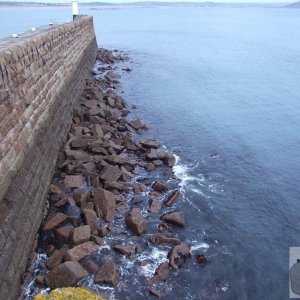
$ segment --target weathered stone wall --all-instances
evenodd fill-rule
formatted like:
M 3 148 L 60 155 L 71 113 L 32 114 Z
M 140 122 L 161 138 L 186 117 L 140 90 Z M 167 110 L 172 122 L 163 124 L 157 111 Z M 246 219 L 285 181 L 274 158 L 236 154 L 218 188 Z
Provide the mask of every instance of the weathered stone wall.
M 70 125 L 72 109 L 82 90 L 87 74 L 95 60 L 97 47 L 92 17 L 79 17 L 76 21 L 43 30 L 17 40 L 0 44 L 0 217 L 0 299 L 15 299 L 21 280 L 21 276 L 26 267 L 27 260 L 41 222 L 48 186 L 52 176 L 59 148 L 64 140 Z

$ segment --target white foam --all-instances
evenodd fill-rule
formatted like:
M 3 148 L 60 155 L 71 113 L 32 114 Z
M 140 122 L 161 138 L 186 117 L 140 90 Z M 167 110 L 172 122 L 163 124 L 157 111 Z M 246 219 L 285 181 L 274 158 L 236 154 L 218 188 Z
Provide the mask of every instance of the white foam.
M 139 258 L 140 262 L 142 260 L 150 261 L 147 265 L 143 266 L 140 267 L 140 273 L 146 277 L 147 278 L 149 278 L 153 276 L 157 267 L 162 263 L 168 260 L 167 257 L 167 252 L 159 249 L 155 247 L 151 248 L 151 252 L 143 253 Z
M 203 242 L 197 244 L 197 243 L 198 242 L 194 241 L 191 243 L 195 243 L 195 244 L 191 246 L 191 251 L 192 253 L 201 249 L 201 250 L 205 251 L 204 252 L 208 250 L 210 246 L 207 243 Z

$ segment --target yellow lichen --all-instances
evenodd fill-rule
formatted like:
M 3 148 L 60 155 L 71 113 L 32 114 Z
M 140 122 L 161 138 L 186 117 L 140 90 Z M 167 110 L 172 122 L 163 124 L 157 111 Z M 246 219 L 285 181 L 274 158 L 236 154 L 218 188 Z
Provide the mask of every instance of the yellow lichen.
M 83 288 L 76 288 L 69 287 L 65 288 L 61 288 L 53 290 L 50 294 L 39 294 L 35 296 L 35 300 L 103 300 L 107 299 L 95 294 L 90 291 Z

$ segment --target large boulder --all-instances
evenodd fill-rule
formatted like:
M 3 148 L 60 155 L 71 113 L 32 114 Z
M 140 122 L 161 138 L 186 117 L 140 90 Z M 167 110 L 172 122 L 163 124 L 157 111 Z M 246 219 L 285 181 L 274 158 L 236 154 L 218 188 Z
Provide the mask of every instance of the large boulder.
M 102 217 L 106 222 L 110 222 L 113 218 L 115 212 L 116 206 L 116 202 L 114 194 L 99 187 L 93 191 L 95 208 L 98 217 Z
M 169 264 L 168 262 L 164 262 L 159 265 L 155 271 L 155 273 L 153 277 L 149 280 L 150 285 L 155 285 L 160 283 L 166 280 L 169 274 Z
M 114 286 L 117 284 L 118 278 L 118 273 L 117 266 L 112 262 L 106 262 L 100 269 L 97 274 L 95 279 L 95 283 L 107 284 L 113 286 Z
M 163 204 L 161 200 L 155 198 L 151 198 L 149 201 L 149 205 L 148 212 L 155 213 L 159 213 L 162 207 L 162 203 Z
M 50 230 L 54 228 L 68 219 L 68 216 L 62 213 L 53 213 L 55 214 L 51 214 L 47 219 L 43 227 L 44 230 Z
M 126 216 L 125 221 L 126 225 L 131 229 L 134 234 L 139 235 L 143 234 L 146 230 L 147 228 L 147 224 L 139 208 L 133 208 L 131 212 Z
M 173 269 L 178 270 L 178 266 L 179 267 L 184 263 L 185 259 L 191 255 L 190 249 L 191 250 L 190 246 L 186 244 L 181 244 L 173 247 L 170 251 L 168 255 L 170 265 Z
M 167 184 L 168 183 L 166 183 L 162 181 L 156 181 L 152 186 L 153 190 L 159 192 L 159 193 L 166 192 L 170 189 L 169 188 Z
M 81 175 L 66 175 L 64 181 L 64 185 L 69 188 L 77 188 L 84 184 L 85 182 L 85 178 Z
M 184 227 L 185 225 L 185 218 L 182 212 L 176 212 L 178 211 L 170 213 L 169 213 L 162 216 L 163 217 L 159 218 L 165 222 L 173 224 L 180 227 Z
M 111 182 L 118 181 L 120 177 L 121 177 L 123 173 L 122 172 L 119 168 L 118 166 L 114 166 L 107 164 L 109 165 L 104 166 L 104 167 L 100 173 L 100 177 L 102 180 Z
M 174 205 L 174 204 L 177 200 L 180 195 L 180 191 L 178 190 L 176 190 L 170 194 L 167 200 L 167 201 L 164 202 L 164 205 L 168 207 L 170 207 Z
M 125 255 L 128 254 L 134 253 L 136 250 L 136 245 L 132 244 L 127 244 L 129 245 L 117 245 L 113 247 L 114 250 L 120 253 Z
M 83 213 L 84 215 L 84 219 L 86 224 L 89 225 L 92 232 L 98 228 L 97 220 L 97 216 L 95 211 L 93 210 L 88 209 L 84 209 Z
M 55 267 L 52 271 L 47 274 L 45 278 L 46 282 L 46 285 L 52 289 L 64 287 L 74 286 L 89 273 L 77 262 L 69 261 Z
M 91 229 L 90 225 L 83 225 L 85 226 L 81 226 L 74 229 L 72 236 L 71 241 L 73 245 L 78 245 L 85 242 L 89 241 L 91 236 Z
M 65 254 L 65 260 L 70 261 L 78 261 L 83 258 L 89 255 L 98 250 L 99 247 L 93 242 L 91 241 L 81 244 L 76 246 L 71 249 L 68 250 Z
M 178 245 L 180 244 L 180 240 L 178 238 L 169 236 L 162 234 L 152 234 L 149 239 L 153 244 L 167 244 Z
M 140 141 L 140 144 L 145 148 L 151 148 L 149 149 L 153 148 L 155 149 L 159 148 L 159 144 L 156 140 L 148 139 L 149 140 L 144 140 Z

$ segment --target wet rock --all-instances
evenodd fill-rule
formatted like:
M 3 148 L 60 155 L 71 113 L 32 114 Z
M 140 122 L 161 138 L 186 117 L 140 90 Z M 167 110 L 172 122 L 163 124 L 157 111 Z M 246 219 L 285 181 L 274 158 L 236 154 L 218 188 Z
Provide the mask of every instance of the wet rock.
M 149 201 L 150 206 L 149 204 L 148 212 L 155 213 L 159 213 L 161 211 L 162 205 L 162 201 L 158 199 L 153 198 L 152 197 Z
M 163 160 L 166 166 L 171 167 L 173 167 L 175 165 L 176 161 L 175 156 L 172 154 L 167 154 L 164 158 Z
M 170 232 L 172 228 L 168 225 L 165 223 L 163 222 L 159 224 L 158 227 L 158 231 L 161 233 L 168 233 Z
M 138 183 L 133 185 L 133 189 L 134 193 L 140 193 L 145 192 L 147 191 L 147 187 L 145 185 Z
M 50 244 L 49 243 L 46 247 L 46 252 L 48 256 L 52 255 L 56 249 L 54 245 Z
M 154 170 L 155 169 L 155 165 L 153 163 L 149 163 L 145 165 L 145 169 L 149 172 Z
M 72 261 L 78 261 L 83 258 L 89 255 L 98 250 L 98 247 L 94 242 L 90 241 L 76 246 L 71 249 L 68 250 L 65 254 L 65 260 Z
M 153 277 L 149 280 L 150 285 L 155 285 L 160 283 L 164 281 L 168 278 L 169 272 L 169 264 L 168 262 L 164 262 L 159 265 L 155 271 L 155 273 Z
M 98 226 L 97 225 L 97 216 L 95 211 L 94 210 L 86 209 L 84 211 L 84 219 L 86 224 L 90 226 L 91 231 L 92 231 L 96 230 Z
M 130 126 L 136 130 L 142 129 L 142 130 L 147 128 L 145 124 L 142 121 L 138 119 L 137 119 L 135 120 L 134 120 L 128 123 Z
M 144 140 L 140 141 L 140 143 L 143 147 L 151 149 L 150 148 L 158 149 L 159 147 L 159 143 L 155 140 L 147 139 L 149 140 Z
M 55 233 L 57 238 L 61 241 L 65 243 L 68 243 L 69 241 L 70 234 L 73 232 L 74 228 L 73 226 L 64 226 L 57 229 L 55 229 Z
M 37 285 L 41 285 L 42 286 L 46 284 L 45 277 L 44 275 L 38 275 L 35 280 L 35 282 Z
M 83 104 L 85 107 L 90 109 L 95 108 L 98 106 L 99 102 L 100 101 L 94 100 L 87 100 L 89 101 L 85 101 Z
M 61 207 L 69 203 L 68 200 L 68 198 L 64 198 L 60 200 L 53 205 L 55 207 Z
M 61 190 L 56 186 L 54 184 L 50 184 L 49 191 L 50 194 L 61 194 Z
M 143 234 L 146 230 L 147 228 L 147 224 L 145 220 L 145 219 L 141 213 L 140 209 L 136 208 L 133 208 L 131 212 L 126 216 L 125 221 L 126 225 L 131 229 L 134 234 L 139 235 Z
M 155 149 L 151 148 L 149 152 L 146 154 L 146 158 L 149 160 L 153 160 L 164 159 L 165 155 L 165 153 L 160 151 L 160 150 Z
M 196 256 L 196 259 L 197 263 L 203 265 L 208 263 L 208 259 L 205 255 L 199 254 Z
M 159 159 L 157 160 L 152 161 L 152 163 L 156 166 L 162 166 L 164 164 L 162 160 Z
M 110 222 L 113 218 L 113 216 L 115 212 L 116 207 L 116 203 L 114 194 L 101 188 L 96 188 L 93 192 L 95 202 L 95 206 L 96 212 L 98 217 L 102 217 L 106 222 Z
M 85 183 L 85 179 L 84 178 L 82 175 L 66 175 L 64 181 L 64 185 L 69 188 L 77 188 L 81 186 Z
M 89 274 L 95 274 L 97 273 L 99 269 L 98 265 L 97 265 L 91 260 L 87 260 L 82 266 L 87 270 Z
M 160 193 L 165 192 L 169 190 L 169 188 L 167 184 L 167 183 L 160 181 L 156 181 L 153 185 L 152 187 L 154 191 L 156 191 Z
M 168 223 L 170 223 L 180 227 L 184 227 L 185 225 L 185 220 L 184 216 L 182 212 L 174 212 L 167 214 L 163 215 L 160 219 Z
M 106 262 L 100 269 L 97 274 L 95 279 L 95 283 L 99 284 L 99 283 L 103 284 L 107 284 L 113 286 L 115 286 L 117 283 L 118 279 L 118 275 L 117 266 L 112 262 Z
M 180 195 L 180 191 L 179 190 L 175 190 L 175 191 L 171 193 L 166 202 L 164 202 L 164 205 L 168 207 L 169 207 L 173 206 L 176 201 Z
M 104 187 L 105 189 L 110 190 L 117 190 L 121 192 L 129 192 L 130 190 L 130 188 L 128 184 L 121 182 L 105 182 Z
M 118 234 L 122 233 L 126 233 L 126 230 L 122 227 L 112 225 L 108 225 L 107 228 L 110 232 L 114 233 L 118 233 Z
M 63 261 L 63 256 L 64 258 L 63 252 L 62 252 L 59 250 L 55 250 L 53 254 L 47 259 L 46 264 L 45 264 L 48 269 L 51 270 L 58 265 Z
M 80 138 L 72 140 L 71 145 L 71 147 L 76 149 L 77 148 L 87 148 L 87 147 L 90 143 L 94 141 L 94 139 L 89 139 Z
M 150 294 L 159 298 L 162 298 L 163 295 L 157 290 L 153 288 L 150 288 L 149 291 Z
M 100 173 L 100 177 L 102 180 L 111 182 L 118 181 L 118 180 L 122 175 L 122 173 L 118 166 L 106 165 Z
M 101 246 L 103 245 L 103 239 L 100 237 L 93 235 L 92 235 L 90 239 L 92 241 L 98 245 Z
M 170 265 L 173 269 L 178 270 L 178 266 L 179 267 L 184 263 L 185 259 L 191 255 L 190 250 L 190 246 L 189 246 L 186 244 L 181 244 L 173 247 L 170 251 L 168 255 Z
M 56 213 L 49 215 L 49 216 L 46 221 L 43 227 L 44 230 L 50 230 L 54 228 L 68 219 L 68 216 L 62 213 Z
M 133 253 L 135 253 L 136 247 L 135 245 L 131 244 L 129 245 L 117 245 L 113 247 L 114 250 L 120 253 L 125 255 Z
M 71 241 L 73 245 L 78 245 L 85 242 L 89 241 L 89 240 L 91 236 L 91 230 L 90 225 L 85 225 L 83 226 L 82 226 L 75 228 L 72 234 Z
M 107 233 L 107 228 L 104 226 L 100 227 L 98 229 L 98 234 L 100 237 L 104 237 Z
M 74 286 L 82 279 L 88 274 L 84 268 L 77 262 L 71 261 L 69 261 L 59 265 L 56 267 L 46 275 L 45 279 L 46 283 L 46 285 L 52 289 L 71 286 Z
M 148 239 L 154 244 L 164 244 L 179 245 L 181 243 L 179 239 L 175 237 L 173 237 L 167 236 L 163 234 L 154 234 Z

